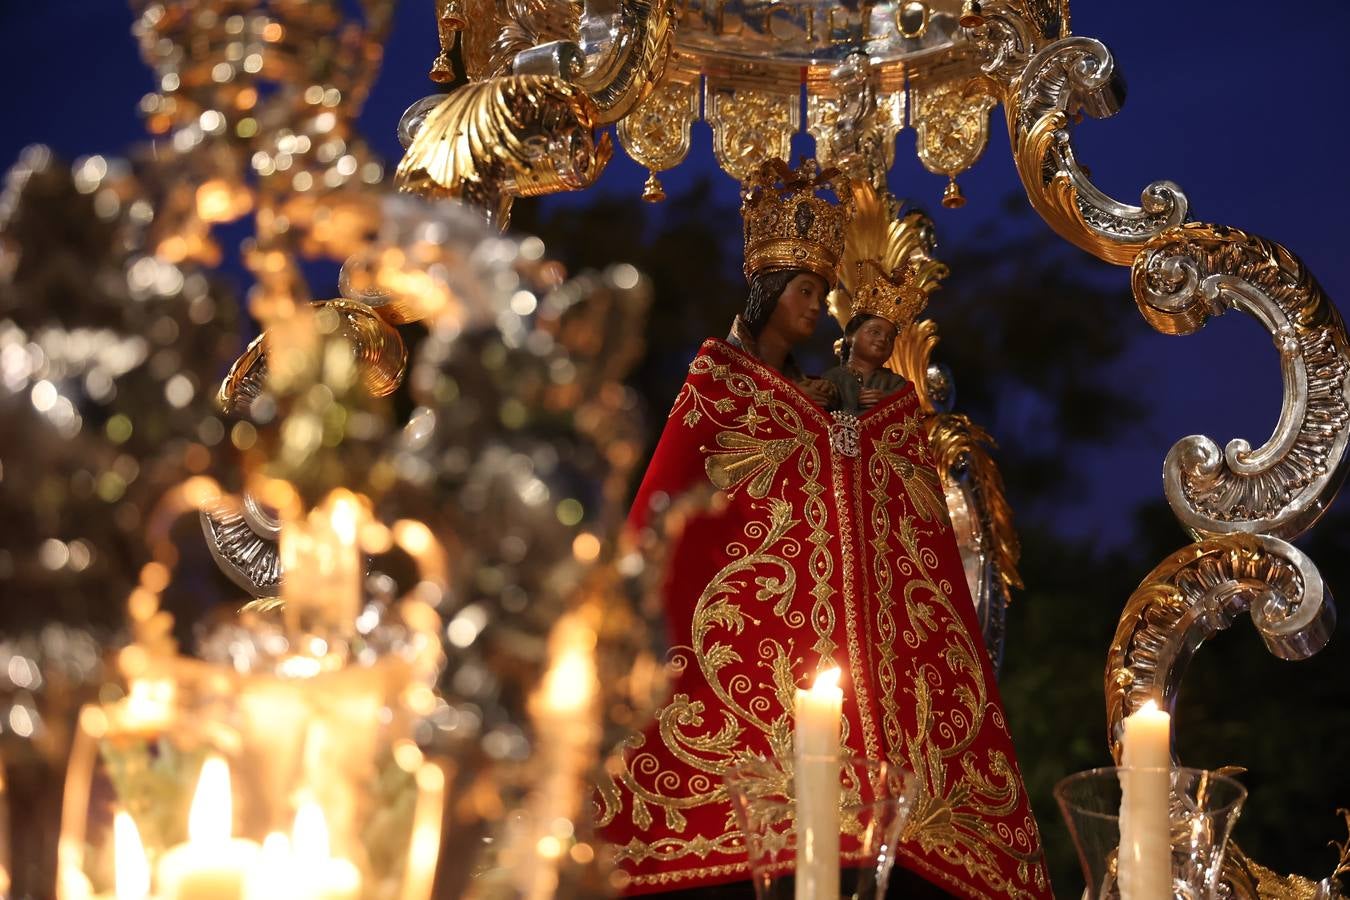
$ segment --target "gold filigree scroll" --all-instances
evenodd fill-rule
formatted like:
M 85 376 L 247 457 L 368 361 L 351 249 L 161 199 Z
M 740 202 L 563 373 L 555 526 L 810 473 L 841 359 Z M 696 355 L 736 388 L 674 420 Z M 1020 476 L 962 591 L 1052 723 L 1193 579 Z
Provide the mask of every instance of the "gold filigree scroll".
M 398 332 L 365 304 L 344 299 L 314 302 L 312 306 L 335 316 L 335 332 L 348 342 L 356 360 L 361 388 L 374 397 L 388 396 L 401 384 L 407 361 L 407 350 Z M 217 402 L 227 414 L 246 414 L 247 406 L 263 392 L 267 376 L 266 334 L 253 340 L 242 354 L 231 366 L 218 391 Z
M 1249 613 L 1269 651 L 1280 658 L 1295 660 L 1310 657 L 1324 646 L 1334 628 L 1336 612 L 1315 565 L 1299 550 L 1277 538 L 1263 535 L 1228 535 L 1197 542 L 1173 554 L 1147 575 L 1125 605 L 1109 651 L 1106 673 L 1108 740 L 1118 760 L 1120 753 L 1119 740 L 1122 720 L 1149 700 L 1170 709 L 1191 656 L 1205 640 L 1230 626 L 1241 613 Z
M 925 432 L 923 416 L 917 411 L 887 426 L 875 441 L 866 479 L 872 512 L 863 526 L 872 559 L 869 576 L 878 602 L 875 616 L 878 690 L 887 744 L 899 752 L 895 761 L 911 766 L 923 790 L 904 828 L 897 851 L 906 856 L 905 842 L 913 842 L 985 884 L 990 894 L 1013 898 L 1032 896 L 1028 883 L 1044 889 L 1046 879 L 1036 824 L 1029 814 L 1019 828 L 994 830 L 989 820 L 1009 813 L 1020 800 L 1019 782 L 1009 760 L 996 750 L 982 755 L 971 748 L 991 712 L 1000 729 L 1007 730 L 990 699 L 979 659 L 981 649 L 964 627 L 952 600 L 953 585 L 934 576 L 937 558 L 919 544 L 920 533 L 933 527 L 929 517 L 945 520 L 946 512 L 935 486 L 912 474 L 931 465 L 925 441 L 916 439 Z M 930 640 L 945 644 L 940 664 L 912 662 L 897 672 L 903 649 L 914 650 Z M 890 519 L 897 475 L 911 501 L 897 522 Z M 960 711 L 939 713 L 932 699 L 939 694 L 957 699 Z M 1000 856 L 1016 860 L 1017 881 L 1008 880 L 1000 873 Z M 902 699 L 917 710 L 914 730 L 903 727 Z M 903 604 L 908 627 L 901 633 L 895 614 L 896 604 Z
M 1002 584 L 1005 593 L 1024 587 L 1017 568 L 1020 558 L 1021 548 L 1000 472 L 990 452 L 995 446 L 993 439 L 965 415 L 946 413 L 933 416 L 928 422 L 930 448 L 939 472 L 944 474 L 963 471 L 966 475 L 974 502 L 979 547 L 991 554 L 995 574 Z
M 1295 547 L 1277 538 L 1264 535 L 1233 534 L 1199 541 L 1169 556 L 1144 579 L 1125 606 L 1109 651 L 1105 677 L 1109 747 L 1118 761 L 1123 720 L 1150 699 L 1169 710 L 1173 705 L 1187 665 L 1199 646 L 1247 612 L 1270 652 L 1283 659 L 1302 660 L 1322 650 L 1335 628 L 1335 608 L 1313 563 Z M 1239 848 L 1231 845 L 1225 861 L 1222 879 L 1232 896 L 1246 900 L 1321 896 L 1307 891 L 1313 883 L 1297 876 L 1281 877 L 1248 859 Z
M 743 183 L 767 160 L 774 158 L 787 159 L 790 153 L 790 139 L 800 126 L 798 92 L 784 93 L 723 83 L 709 76 L 705 85 L 705 115 L 712 129 L 714 155 L 722 169 Z
M 1070 12 L 1068 0 L 1013 0 L 1013 4 L 1022 15 L 1035 26 L 1039 34 L 1045 38 L 1054 39 L 1069 35 L 1070 28 Z
M 601 125 L 620 121 L 648 96 L 663 78 L 672 49 L 678 11 L 673 0 L 618 0 L 615 11 L 609 14 L 609 29 L 614 36 L 600 53 L 587 60 L 585 70 L 578 76 L 577 83 L 590 97 L 597 109 L 597 120 Z M 588 11 L 588 19 L 593 26 L 596 18 Z
M 594 183 L 613 152 L 607 133 L 595 139 L 596 111 L 588 96 L 580 89 L 552 76 L 525 75 L 501 77 L 462 86 L 428 115 L 397 169 L 399 190 L 434 198 L 458 197 L 482 208 L 504 226 L 512 198 L 581 189 Z
M 1272 438 L 1255 450 L 1244 440 L 1233 440 L 1222 451 L 1210 437 L 1187 436 L 1171 448 L 1164 465 L 1164 486 L 1169 503 L 1181 522 L 1195 533 L 1260 532 L 1292 539 L 1316 523 L 1344 482 L 1350 429 L 1350 343 L 1339 313 L 1301 261 L 1281 245 L 1231 228 L 1195 223 L 1163 232 L 1146 245 L 1133 266 L 1132 287 L 1142 315 L 1160 332 L 1185 335 L 1199 329 L 1209 317 L 1233 309 L 1249 313 L 1271 333 L 1280 352 L 1284 389 L 1283 407 Z
M 433 73 L 442 70 L 453 79 L 453 72 L 449 72 L 449 54 L 457 38 L 466 76 L 472 81 L 482 80 L 497 74 L 508 74 L 493 71 L 494 47 L 500 32 L 496 0 L 436 0 L 438 33 L 441 41 L 441 52 L 433 66 Z M 440 57 L 445 57 L 443 66 Z M 432 80 L 439 80 L 434 74 Z
M 620 142 L 631 158 L 651 171 L 646 199 L 658 200 L 665 198 L 655 173 L 674 167 L 684 160 L 691 148 L 691 128 L 699 113 L 698 80 L 697 76 L 688 83 L 667 78 L 630 114 L 618 123 L 616 130 Z

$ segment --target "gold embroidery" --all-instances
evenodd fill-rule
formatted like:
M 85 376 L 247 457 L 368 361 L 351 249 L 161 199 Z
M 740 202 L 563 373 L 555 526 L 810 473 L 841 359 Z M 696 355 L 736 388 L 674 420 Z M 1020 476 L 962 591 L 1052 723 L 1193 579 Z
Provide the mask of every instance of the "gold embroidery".
M 873 442 L 876 453 L 900 478 L 919 518 L 927 522 L 947 522 L 949 515 L 938 475 L 932 467 L 923 448 L 924 442 L 914 440 L 915 435 L 923 433 L 921 417 L 916 413 L 908 416 L 900 423 L 888 427 L 881 438 Z M 912 461 L 897 451 L 907 445 L 919 448 L 918 460 Z
M 723 554 L 728 561 L 703 590 L 693 609 L 689 644 L 671 650 L 677 676 L 693 665 L 711 693 L 707 703 L 686 694 L 674 697 L 657 719 L 663 757 L 646 747 L 644 735 L 629 741 L 611 782 L 601 789 L 602 823 L 621 813 L 620 783 L 631 798 L 631 822 L 646 832 L 659 808 L 666 827 L 650 842 L 635 837 L 617 851 L 620 861 L 674 863 L 663 871 L 633 877 L 632 885 L 666 885 L 746 873 L 745 861 L 718 863 L 709 857 L 743 855 L 743 844 L 721 784 L 722 773 L 742 758 L 757 732 L 777 754 L 790 752 L 793 675 L 803 661 L 790 640 L 751 639 L 769 613 L 800 633 L 810 621 L 815 663 L 828 666 L 836 650 L 836 565 L 841 565 L 842 610 L 865 753 L 880 759 L 879 727 L 891 754 L 914 770 L 925 792 L 896 851 L 916 869 L 947 886 L 1017 898 L 1048 890 L 1036 826 L 1029 813 L 1020 824 L 1000 822 L 1023 800 L 1017 773 L 1003 753 L 971 749 L 984 727 L 1005 729 L 986 686 L 977 647 L 951 602 L 952 584 L 933 578 L 939 557 L 919 540 L 933 528 L 945 527 L 946 511 L 929 459 L 923 422 L 911 403 L 872 420 L 873 453 L 853 464 L 829 457 L 835 521 L 832 525 L 821 446 L 830 420 L 790 383 L 768 391 L 760 385 L 782 377 L 720 342 L 710 342 L 690 366 L 691 375 L 712 378 L 727 395 L 714 401 L 700 393 L 697 376 L 681 391 L 670 414 L 693 426 L 707 418 L 716 429 L 712 447 L 705 447 L 705 469 L 712 483 L 729 494 L 744 490 L 758 512 Z M 685 812 L 719 803 L 725 813 L 720 835 L 690 834 Z M 775 488 L 777 473 L 795 457 L 803 500 L 800 509 L 792 507 Z M 942 649 L 921 666 L 912 652 L 908 668 L 899 672 L 901 641 L 912 650 L 937 641 Z M 914 706 L 914 731 L 906 731 L 901 698 Z M 863 521 L 862 478 L 867 477 L 870 515 Z M 1017 877 L 1005 878 L 998 866 L 1012 857 Z M 874 691 L 881 721 L 874 725 L 868 690 Z M 808 592 L 796 584 L 803 553 Z M 745 672 L 750 646 L 760 675 Z M 901 484 L 911 506 L 895 504 Z M 809 611 L 794 605 L 809 596 Z
M 705 705 L 678 693 L 657 717 L 663 746 L 695 773 L 686 779 L 664 769 L 655 755 L 641 752 L 646 740 L 641 734 L 629 740 L 624 753 L 626 763 L 619 776 L 632 795 L 632 822 L 644 831 L 652 825 L 649 804 L 663 809 L 666 828 L 676 835 L 686 827 L 683 810 L 726 801 L 721 775 L 745 756 L 744 728 L 751 726 L 767 735 L 772 751 L 783 754 L 791 753 L 792 648 L 770 639 L 759 642 L 759 656 L 771 674 L 769 684 L 754 685 L 746 675 L 737 675 L 724 685 L 720 671 L 743 659 L 731 644 L 714 639 L 719 629 L 737 635 L 762 624 L 737 602 L 749 582 L 757 588 L 753 595 L 756 602 L 773 604 L 772 613 L 800 629 L 805 623 L 803 614 L 789 608 L 796 589 L 796 573 L 789 559 L 800 553 L 800 546 L 787 534 L 798 522 L 786 501 L 771 499 L 755 506 L 767 510 L 767 519 L 749 522 L 742 531 L 756 546 L 736 542 L 727 549 L 730 560 L 703 590 L 693 610 L 690 645 L 671 649 L 677 672 L 694 663 L 721 705 L 716 722 L 705 723 Z M 620 859 L 676 859 L 691 853 L 701 857 L 731 844 L 738 832 L 728 807 L 726 832 L 714 842 L 702 835 L 686 840 L 671 836 L 650 844 L 634 839 L 618 851 Z M 639 781 L 637 776 L 650 776 L 650 788 Z
M 917 520 L 946 522 L 932 507 L 930 481 L 917 473 L 932 474 L 924 441 L 913 439 L 923 431 L 918 415 L 911 414 L 884 429 L 870 463 L 872 514 L 869 519 L 878 649 L 877 679 L 881 690 L 883 725 L 892 754 L 905 753 L 902 761 L 914 771 L 924 791 L 900 838 L 966 872 L 994 893 L 1013 898 L 1033 897 L 1029 884 L 1043 891 L 1047 884 L 1036 825 L 1029 815 L 1017 829 L 993 821 L 1011 813 L 1021 800 L 1020 782 L 1007 756 L 993 749 L 982 757 L 970 749 L 984 726 L 990 703 L 978 649 L 951 602 L 952 584 L 936 581 L 931 573 L 939 561 L 931 549 L 920 547 Z M 912 663 L 905 674 L 916 713 L 914 731 L 907 734 L 900 719 L 897 638 L 913 650 L 930 640 L 942 641 L 941 665 Z M 887 503 L 892 475 L 900 477 L 911 504 L 912 514 L 903 514 L 892 530 Z M 895 573 L 901 577 L 908 629 L 900 636 L 894 616 L 895 596 L 890 564 L 892 535 L 899 543 L 894 556 Z M 942 693 L 958 702 L 943 717 L 934 710 L 933 694 Z M 1017 884 L 1001 875 L 999 853 L 1016 862 Z
M 731 495 L 745 482 L 750 481 L 746 492 L 753 498 L 762 499 L 767 496 L 778 469 L 801 444 L 797 438 L 775 439 L 762 439 L 731 431 L 722 431 L 715 439 L 724 452 L 710 453 L 708 447 L 701 448 L 702 452 L 709 453 L 705 462 L 705 469 L 712 484 Z
M 854 549 L 856 523 L 844 511 L 851 509 L 861 509 L 861 504 L 850 503 L 845 483 L 846 468 L 837 456 L 833 461 L 833 485 L 843 567 L 841 580 L 843 586 L 846 636 L 849 642 L 850 663 L 854 671 L 870 673 L 872 668 L 868 663 L 863 636 L 859 633 L 865 625 L 865 618 L 858 615 L 854 573 L 861 571 Z M 854 688 L 857 695 L 866 756 L 871 759 L 882 759 L 875 723 L 872 718 L 872 707 L 868 688 L 869 676 L 854 678 Z
M 756 649 L 757 661 L 768 677 L 759 681 L 741 672 L 725 682 L 722 669 L 745 661 L 732 642 L 717 639 L 722 632 L 736 637 L 762 624 L 739 602 L 752 594 L 757 602 L 773 602 L 771 613 L 797 632 L 812 624 L 818 668 L 833 665 L 834 596 L 829 507 L 823 496 L 821 458 L 806 418 L 819 429 L 825 415 L 786 380 L 781 390 L 765 390 L 754 378 L 703 353 L 691 362 L 690 375 L 711 377 L 732 395 L 711 402 L 692 378 L 677 397 L 670 414 L 693 426 L 706 416 L 718 430 L 713 448 L 705 447 L 705 469 L 712 484 L 731 495 L 743 489 L 768 516 L 745 525 L 742 533 L 753 543 L 737 542 L 724 549 L 729 562 L 708 584 L 693 609 L 690 645 L 671 649 L 676 675 L 694 664 L 718 703 L 710 718 L 704 703 L 679 694 L 658 714 L 658 731 L 663 747 L 694 774 L 667 769 L 645 746 L 646 737 L 638 735 L 624 746 L 621 765 L 600 792 L 602 825 L 613 820 L 620 811 L 619 781 L 631 796 L 630 821 L 644 831 L 653 825 L 653 808 L 661 808 L 667 833 L 651 843 L 635 837 L 617 851 L 619 861 L 665 861 L 742 852 L 739 829 L 728 803 L 722 836 L 679 836 L 688 828 L 684 811 L 726 801 L 720 776 L 745 756 L 747 727 L 764 734 L 772 753 L 790 754 L 795 669 L 801 661 L 791 643 L 762 639 Z M 773 492 L 776 471 L 796 454 L 807 497 L 800 514 Z M 809 529 L 803 540 L 810 548 L 807 567 L 812 584 L 810 615 L 791 606 L 798 593 L 794 559 L 803 552 L 802 542 L 788 533 L 804 522 Z M 641 877 L 633 883 L 666 884 L 710 873 L 706 866 Z M 737 361 L 767 380 L 782 378 L 748 357 Z M 713 867 L 721 875 L 745 871 L 744 861 Z M 716 345 L 724 354 L 740 356 L 735 350 Z

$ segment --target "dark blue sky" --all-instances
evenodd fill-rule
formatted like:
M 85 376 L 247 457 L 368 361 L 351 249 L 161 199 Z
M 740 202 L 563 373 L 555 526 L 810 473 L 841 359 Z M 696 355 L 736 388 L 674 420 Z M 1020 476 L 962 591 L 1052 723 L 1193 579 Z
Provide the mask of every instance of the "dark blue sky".
M 1129 85 L 1129 102 L 1113 120 L 1085 123 L 1076 131 L 1079 152 L 1105 190 L 1132 203 L 1148 181 L 1168 177 L 1186 189 L 1196 219 L 1231 225 L 1280 241 L 1304 259 L 1333 298 L 1350 297 L 1350 259 L 1345 214 L 1350 208 L 1350 178 L 1343 164 L 1350 128 L 1341 109 L 1350 69 L 1343 41 L 1350 28 L 1350 4 L 1280 4 L 1250 0 L 1078 0 L 1073 9 L 1074 32 L 1101 38 L 1112 49 Z M 1090 463 L 1106 472 L 1063 517 L 1066 525 L 1118 540 L 1128 532 L 1118 518 L 1132 501 L 1161 496 L 1159 472 L 1166 449 L 1181 435 L 1204 432 L 1222 443 L 1235 436 L 1262 444 L 1279 414 L 1279 379 L 1276 354 L 1261 329 L 1249 321 L 1229 314 L 1188 339 L 1143 333 L 1116 369 L 1155 408 L 1147 422 L 1111 450 L 1093 454 Z M 43 141 L 68 158 L 95 152 L 117 154 L 144 135 L 134 107 L 151 82 L 129 33 L 131 13 L 115 0 L 0 1 L 0 30 L 7 48 L 1 59 L 0 166 L 7 166 L 25 144 Z M 939 207 L 943 179 L 925 172 L 913 156 L 913 132 L 900 136 L 891 189 L 931 210 L 945 248 L 959 247 L 1000 211 L 999 200 L 1017 185 L 1000 112 L 996 110 L 990 145 L 982 161 L 960 181 L 970 203 L 958 212 Z M 431 89 L 424 75 L 436 48 L 430 1 L 402 5 L 383 69 L 362 121 L 368 139 L 392 162 L 399 154 L 393 131 L 401 110 Z M 697 125 L 692 155 L 681 168 L 662 177 L 672 194 L 714 168 L 707 126 Z M 637 198 L 645 172 L 618 153 L 595 190 Z M 1130 305 L 1127 271 L 1120 269 L 1118 302 Z M 738 191 L 731 178 L 717 176 L 729 203 Z M 587 194 L 551 201 L 562 205 L 587 202 Z M 710 227 L 739 230 L 737 222 L 709 222 Z

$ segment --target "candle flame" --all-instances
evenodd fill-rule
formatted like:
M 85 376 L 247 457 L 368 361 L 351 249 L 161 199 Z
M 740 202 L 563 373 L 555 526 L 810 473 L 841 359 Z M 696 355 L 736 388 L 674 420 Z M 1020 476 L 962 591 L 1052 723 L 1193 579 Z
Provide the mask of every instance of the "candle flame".
M 283 864 L 289 861 L 291 854 L 291 843 L 286 834 L 279 832 L 270 832 L 264 839 L 260 853 L 260 860 L 263 865 L 276 864 Z
M 297 858 L 311 861 L 324 860 L 330 858 L 329 831 L 321 808 L 311 800 L 301 804 L 297 810 L 293 826 L 292 841 Z
M 1159 708 L 1158 703 L 1153 699 L 1148 699 L 1139 709 L 1139 711 L 1152 713 L 1153 712 L 1157 712 Z
M 581 714 L 594 699 L 597 674 L 594 656 L 596 633 L 579 615 L 572 614 L 558 620 L 550 637 L 550 664 L 542 679 L 541 690 L 543 703 L 550 712 L 564 714 Z
M 144 900 L 150 892 L 150 868 L 139 831 L 133 819 L 126 812 L 118 811 L 114 818 L 114 879 L 116 900 Z
M 352 548 L 356 547 L 358 528 L 361 517 L 361 510 L 359 502 L 353 494 L 345 490 L 334 490 L 328 499 L 329 519 L 332 530 L 344 548 Z
M 188 826 L 189 841 L 193 843 L 223 843 L 229 839 L 232 828 L 232 803 L 230 773 L 227 763 L 220 756 L 210 756 L 203 764 L 189 813 Z
M 812 690 L 817 692 L 823 690 L 829 690 L 838 688 L 841 677 L 841 670 L 837 667 L 819 673 L 816 678 Z

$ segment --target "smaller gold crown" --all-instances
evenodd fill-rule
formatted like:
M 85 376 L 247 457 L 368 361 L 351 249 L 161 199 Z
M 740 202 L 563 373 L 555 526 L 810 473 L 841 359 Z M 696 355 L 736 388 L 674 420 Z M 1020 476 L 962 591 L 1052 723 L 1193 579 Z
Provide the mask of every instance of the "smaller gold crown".
M 844 252 L 845 228 L 852 214 L 854 202 L 848 179 L 833 168 L 820 172 L 814 159 L 804 160 L 794 172 L 782 159 L 767 160 L 747 181 L 741 210 L 744 221 L 745 253 L 744 271 L 748 280 L 763 272 L 802 269 L 823 276 L 831 287 L 837 282 L 839 260 Z M 818 190 L 828 186 L 839 200 L 837 205 L 815 195 Z
M 859 286 L 854 294 L 851 310 L 851 317 L 866 314 L 880 317 L 892 323 L 898 331 L 903 331 L 927 305 L 927 294 L 917 283 L 918 267 L 904 266 L 903 270 L 887 274 L 882 267 L 872 260 L 857 262 Z

